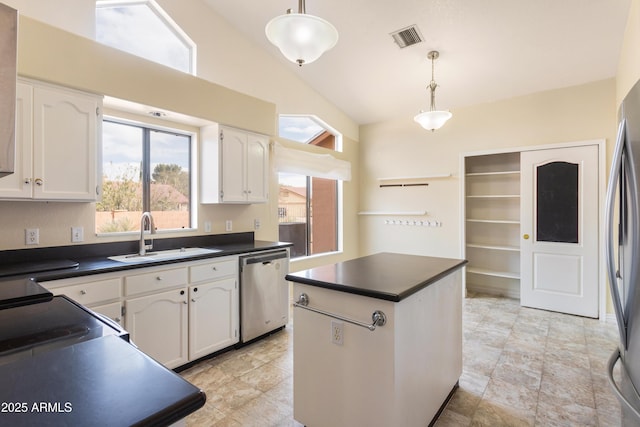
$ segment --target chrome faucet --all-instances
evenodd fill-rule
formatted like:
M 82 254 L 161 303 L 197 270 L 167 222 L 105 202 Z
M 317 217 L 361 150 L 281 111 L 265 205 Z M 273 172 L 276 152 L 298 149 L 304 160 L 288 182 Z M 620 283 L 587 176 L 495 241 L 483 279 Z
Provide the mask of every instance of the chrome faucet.
M 150 234 L 155 234 L 155 227 L 153 218 L 150 212 L 143 212 L 141 217 L 140 232 L 140 238 L 139 255 L 142 256 L 146 255 L 146 250 L 149 249 L 149 250 L 153 248 L 153 239 L 151 239 L 151 243 L 147 245 L 144 238 L 144 233 L 146 224 L 148 224 Z

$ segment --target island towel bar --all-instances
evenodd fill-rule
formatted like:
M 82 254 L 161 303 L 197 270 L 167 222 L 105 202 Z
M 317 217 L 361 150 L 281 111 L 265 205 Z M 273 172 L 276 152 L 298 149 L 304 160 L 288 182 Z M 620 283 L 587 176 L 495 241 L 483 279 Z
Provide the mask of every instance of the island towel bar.
M 299 299 L 293 303 L 294 307 L 302 308 L 314 312 L 336 319 L 369 329 L 370 331 L 374 331 L 377 326 L 384 326 L 386 323 L 386 316 L 381 310 L 377 310 L 372 313 L 372 319 L 373 323 L 371 324 L 354 320 L 322 310 L 308 306 L 309 302 L 309 298 L 306 293 L 302 293 L 299 297 Z

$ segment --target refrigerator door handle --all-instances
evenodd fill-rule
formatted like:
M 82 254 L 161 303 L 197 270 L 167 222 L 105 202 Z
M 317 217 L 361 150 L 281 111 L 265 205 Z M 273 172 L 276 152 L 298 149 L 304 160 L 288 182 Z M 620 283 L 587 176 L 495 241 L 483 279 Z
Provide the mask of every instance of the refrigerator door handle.
M 616 363 L 621 357 L 619 349 L 616 349 L 610 357 L 608 361 L 607 374 L 608 380 L 614 393 L 622 405 L 626 407 L 630 411 L 634 414 L 638 421 L 640 419 L 640 414 L 636 408 L 634 408 L 628 400 L 623 394 L 616 383 L 613 377 L 613 371 Z M 636 398 L 640 399 L 637 390 L 632 386 L 634 393 L 635 391 Z M 624 366 L 621 368 L 624 369 Z
M 627 343 L 626 334 L 626 324 L 624 317 L 623 309 L 617 284 L 617 278 L 620 274 L 616 269 L 616 265 L 614 252 L 613 231 L 614 214 L 616 190 L 619 181 L 622 168 L 624 146 L 626 141 L 626 119 L 623 119 L 619 125 L 616 144 L 611 167 L 610 178 L 607 190 L 605 206 L 605 251 L 607 270 L 614 309 L 622 344 L 626 347 Z

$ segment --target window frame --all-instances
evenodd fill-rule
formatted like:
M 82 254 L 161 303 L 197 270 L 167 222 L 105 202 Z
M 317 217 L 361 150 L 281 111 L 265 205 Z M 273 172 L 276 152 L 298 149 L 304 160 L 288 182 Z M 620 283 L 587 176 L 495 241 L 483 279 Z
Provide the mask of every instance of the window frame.
M 190 137 L 189 152 L 189 183 L 190 187 L 189 202 L 189 227 L 182 228 L 160 229 L 155 230 L 157 234 L 166 234 L 198 231 L 198 171 L 197 167 L 198 163 L 198 133 L 193 131 L 143 121 L 124 118 L 111 114 L 103 116 L 102 122 L 111 122 L 141 128 L 150 131 L 156 131 Z M 141 172 L 143 175 L 141 183 L 143 189 L 143 212 L 149 210 L 151 197 L 150 190 L 150 186 L 152 170 L 150 162 L 151 156 L 151 151 L 143 149 L 142 158 L 143 166 Z M 96 237 L 128 236 L 140 234 L 140 230 L 134 231 L 96 232 Z M 100 182 L 102 188 L 103 147 L 101 146 L 99 156 Z M 150 141 L 142 141 L 143 146 Z M 148 138 L 143 135 L 143 140 Z M 144 197 L 145 192 L 148 197 Z M 147 173 L 145 177 L 145 168 Z

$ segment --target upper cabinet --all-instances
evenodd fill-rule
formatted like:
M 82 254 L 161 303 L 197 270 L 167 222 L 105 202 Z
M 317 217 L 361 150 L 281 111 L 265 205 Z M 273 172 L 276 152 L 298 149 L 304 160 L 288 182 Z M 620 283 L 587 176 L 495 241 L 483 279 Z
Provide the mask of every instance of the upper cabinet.
M 99 166 L 98 158 L 101 136 L 101 97 L 46 84 L 23 80 L 17 84 L 16 125 L 16 162 L 15 173 L 0 179 L 0 199 L 28 199 L 66 201 L 96 201 L 99 197 Z
M 202 128 L 202 164 L 201 203 L 263 203 L 268 201 L 269 175 L 269 140 L 267 136 L 252 133 L 228 127 L 212 125 Z

